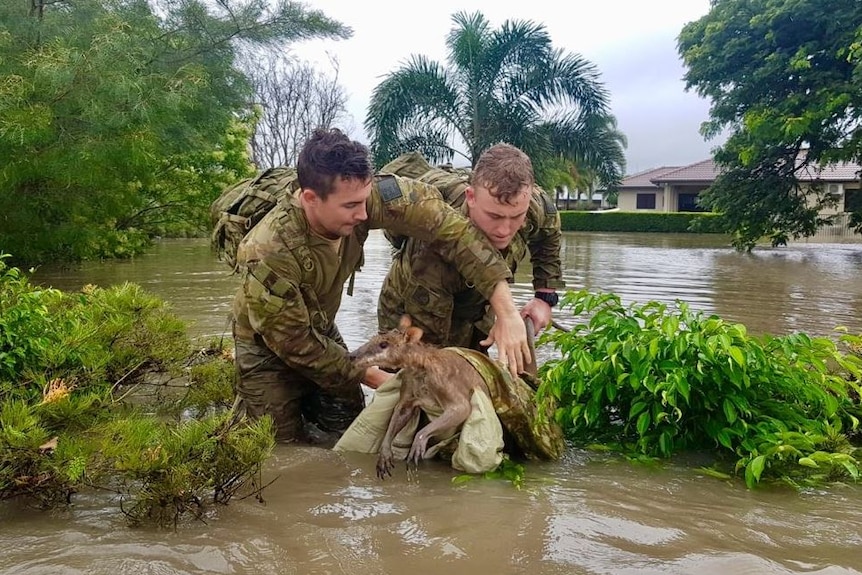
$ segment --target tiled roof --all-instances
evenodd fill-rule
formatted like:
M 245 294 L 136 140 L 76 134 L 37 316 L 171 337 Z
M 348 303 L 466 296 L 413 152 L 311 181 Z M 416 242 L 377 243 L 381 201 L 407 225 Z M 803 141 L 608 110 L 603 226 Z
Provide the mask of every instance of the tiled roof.
M 650 179 L 653 184 L 658 185 L 662 183 L 693 182 L 711 182 L 715 180 L 720 173 L 718 168 L 711 158 L 693 164 L 662 173 Z
M 655 187 L 651 180 L 656 177 L 662 174 L 679 169 L 679 166 L 665 166 L 644 171 L 625 177 L 622 181 L 619 187 L 622 188 L 628 188 L 637 187 L 641 188 L 646 187 Z
M 856 181 L 860 179 L 859 173 L 862 168 L 860 165 L 855 163 L 842 162 L 828 165 L 824 168 L 819 169 L 811 167 L 807 167 L 798 173 L 799 180 L 804 181 L 814 181 L 812 180 L 839 182 Z
M 720 173 L 719 167 L 710 158 L 696 163 L 681 167 L 662 167 L 629 176 L 622 181 L 621 188 L 644 187 L 659 186 L 666 183 L 674 184 L 687 183 L 712 183 Z M 862 167 L 858 164 L 850 162 L 842 162 L 828 165 L 824 168 L 808 167 L 798 173 L 799 181 L 851 182 L 859 180 Z

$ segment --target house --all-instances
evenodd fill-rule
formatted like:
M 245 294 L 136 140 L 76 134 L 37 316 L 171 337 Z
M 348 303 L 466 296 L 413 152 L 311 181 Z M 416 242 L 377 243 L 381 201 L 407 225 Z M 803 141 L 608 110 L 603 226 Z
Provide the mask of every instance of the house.
M 641 172 L 624 178 L 618 189 L 618 208 L 623 211 L 696 212 L 705 210 L 697 204 L 697 197 L 713 183 L 719 174 L 719 169 L 710 158 L 687 166 L 667 166 Z M 807 168 L 798 174 L 801 182 L 822 184 L 837 200 L 837 207 L 824 210 L 823 216 L 852 211 L 862 207 L 862 193 L 860 189 L 860 165 L 853 163 L 841 163 L 828 166 L 822 169 Z
M 565 185 L 555 189 L 555 196 L 557 208 L 561 210 L 584 209 L 583 206 L 591 206 L 586 209 L 596 209 L 608 207 L 606 201 L 605 195 L 602 191 L 594 190 L 590 192 L 581 190 L 574 190 Z

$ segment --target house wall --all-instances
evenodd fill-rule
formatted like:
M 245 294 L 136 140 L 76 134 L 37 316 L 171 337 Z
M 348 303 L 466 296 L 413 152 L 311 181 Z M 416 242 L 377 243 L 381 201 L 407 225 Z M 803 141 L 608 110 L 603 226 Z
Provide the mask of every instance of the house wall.
M 702 184 L 691 184 L 689 185 L 675 185 L 620 189 L 618 193 L 618 207 L 620 211 L 647 212 L 677 212 L 681 194 L 689 194 L 694 193 L 699 194 L 709 186 Z M 848 208 L 845 202 L 847 189 L 857 193 L 860 188 L 860 182 L 837 183 L 833 182 L 823 185 L 838 197 L 837 204 L 833 207 L 826 207 L 821 210 L 822 215 L 829 216 L 846 212 Z M 651 194 L 655 196 L 655 207 L 647 209 L 637 207 L 637 194 Z M 809 200 L 809 206 L 814 204 L 813 200 Z
M 835 183 L 823 184 L 823 189 L 838 196 L 838 200 L 835 206 L 828 206 L 821 209 L 820 213 L 825 216 L 834 215 L 848 211 L 845 201 L 847 190 L 858 189 L 859 184 L 855 182 L 851 184 Z M 813 198 L 809 196 L 808 201 L 808 205 L 813 206 L 815 202 Z
M 618 204 L 618 208 L 622 211 L 647 211 L 676 212 L 678 209 L 680 194 L 691 193 L 698 193 L 706 189 L 706 186 L 701 185 L 697 186 L 670 186 L 643 188 L 628 188 L 619 191 Z M 655 194 L 655 209 L 637 209 L 637 198 L 638 194 Z
M 659 188 L 653 187 L 648 188 L 635 188 L 619 190 L 617 207 L 621 211 L 664 211 L 664 197 L 662 192 Z M 644 194 L 651 194 L 655 195 L 655 209 L 637 209 L 637 196 L 639 193 Z

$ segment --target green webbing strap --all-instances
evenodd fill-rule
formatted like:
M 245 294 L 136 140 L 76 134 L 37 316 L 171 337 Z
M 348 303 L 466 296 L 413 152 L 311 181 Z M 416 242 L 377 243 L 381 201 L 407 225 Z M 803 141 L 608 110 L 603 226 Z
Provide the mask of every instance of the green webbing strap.
M 356 270 L 354 270 L 351 275 L 349 279 L 347 291 L 347 295 L 352 297 L 353 295 L 353 290 L 355 282 Z
M 280 235 L 284 241 L 286 246 L 296 257 L 302 268 L 305 272 L 311 272 L 314 268 L 314 263 L 307 245 L 307 238 L 306 231 L 300 228 L 294 218 L 291 217 L 291 211 L 299 208 L 286 202 L 283 204 L 285 208 L 279 215 L 279 222 L 281 225 Z

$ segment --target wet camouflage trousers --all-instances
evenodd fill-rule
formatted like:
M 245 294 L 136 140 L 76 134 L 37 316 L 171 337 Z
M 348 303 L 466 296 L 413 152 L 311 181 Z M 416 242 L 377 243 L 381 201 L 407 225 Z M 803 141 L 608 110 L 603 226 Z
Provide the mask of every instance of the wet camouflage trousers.
M 323 431 L 341 435 L 364 407 L 364 398 L 359 385 L 348 395 L 336 395 L 322 388 L 289 367 L 264 344 L 235 338 L 236 352 L 237 393 L 240 399 L 240 405 L 251 418 L 258 418 L 267 414 L 272 417 L 276 431 L 276 440 L 281 442 L 300 441 L 315 441 L 309 435 L 310 423 Z
M 554 419 L 555 405 L 551 402 L 544 403 L 542 409 L 536 404 L 534 391 L 522 378 L 513 378 L 508 371 L 501 369 L 486 355 L 478 351 L 461 348 L 448 348 L 457 352 L 470 362 L 481 375 L 487 384 L 495 411 L 504 429 L 514 441 L 527 459 L 558 460 L 565 450 L 565 442 L 562 430 Z

